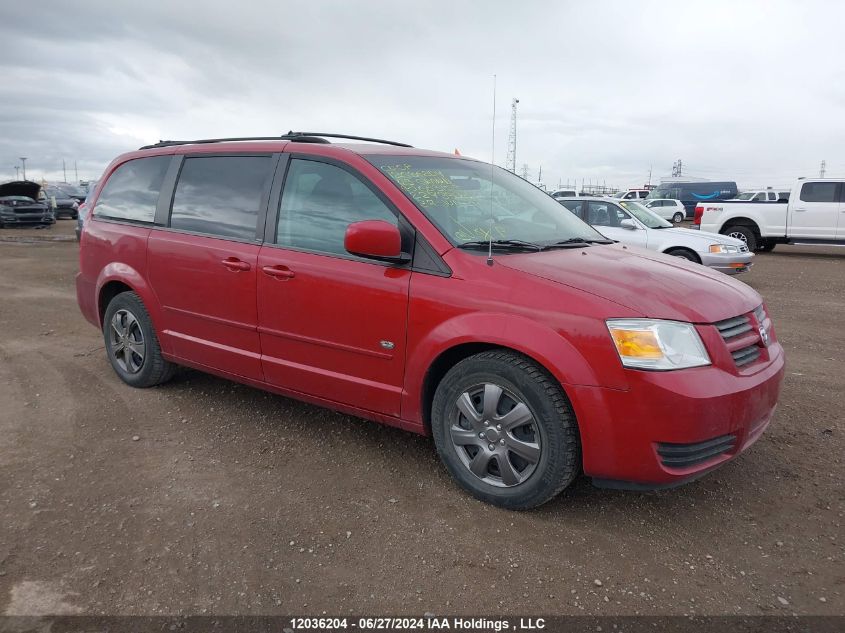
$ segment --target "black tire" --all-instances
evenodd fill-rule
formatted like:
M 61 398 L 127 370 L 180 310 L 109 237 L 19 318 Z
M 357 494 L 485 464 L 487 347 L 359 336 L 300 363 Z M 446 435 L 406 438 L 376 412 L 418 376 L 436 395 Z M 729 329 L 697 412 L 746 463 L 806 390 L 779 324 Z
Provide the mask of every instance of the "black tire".
M 666 254 L 672 256 L 681 258 L 696 263 L 701 263 L 699 256 L 695 252 L 685 248 L 674 248 L 666 251 Z
M 773 240 L 767 239 L 763 239 L 758 247 L 758 252 L 770 252 L 774 250 L 778 243 Z
M 673 215 L 673 217 L 672 221 L 677 224 L 677 223 L 681 223 L 685 218 L 686 217 L 685 213 L 678 212 Z
M 494 505 L 513 510 L 522 510 L 536 507 L 552 499 L 571 483 L 581 470 L 579 431 L 572 408 L 560 384 L 542 368 L 529 359 L 516 353 L 501 350 L 481 353 L 463 360 L 450 369 L 437 387 L 432 407 L 432 431 L 439 456 L 456 482 L 476 498 Z M 483 439 L 478 446 L 457 446 L 452 439 L 452 428 L 474 438 L 478 429 L 495 433 L 495 420 L 506 420 L 507 412 L 493 418 L 494 422 L 488 427 L 481 426 L 484 414 L 475 409 L 477 430 L 458 406 L 459 399 L 480 386 L 486 399 L 488 386 L 501 388 L 501 396 L 496 401 L 496 415 L 505 402 L 524 404 L 530 414 L 530 423 L 500 432 L 503 451 L 511 473 L 518 469 L 514 462 L 525 462 L 515 453 L 509 453 L 511 441 L 519 444 L 529 433 L 526 446 L 537 446 L 538 459 L 522 467 L 526 477 L 517 483 L 506 486 L 504 472 L 500 476 L 500 485 L 491 484 L 472 472 L 466 460 L 470 462 L 469 451 L 475 447 L 476 456 L 490 447 L 500 448 L 496 440 Z M 495 471 L 501 472 L 499 457 L 487 457 L 484 468 L 485 478 L 495 479 Z M 509 410 L 515 412 L 517 404 Z
M 158 340 L 148 313 L 139 296 L 133 292 L 123 292 L 113 298 L 106 309 L 103 321 L 103 332 L 107 356 L 113 368 L 120 378 L 128 385 L 139 388 L 147 388 L 164 383 L 171 379 L 177 367 L 163 358 Z M 129 351 L 129 359 L 125 354 L 118 351 L 120 341 L 116 344 L 114 339 L 121 338 L 112 324 L 116 316 L 129 338 L 124 340 L 132 340 L 137 350 L 143 345 L 143 355 Z M 128 349 L 124 341 L 123 349 Z M 133 318 L 128 319 L 127 314 Z
M 724 228 L 721 232 L 724 235 L 737 238 L 745 242 L 750 252 L 755 252 L 758 247 L 758 239 L 756 234 L 752 228 L 744 225 L 732 225 Z

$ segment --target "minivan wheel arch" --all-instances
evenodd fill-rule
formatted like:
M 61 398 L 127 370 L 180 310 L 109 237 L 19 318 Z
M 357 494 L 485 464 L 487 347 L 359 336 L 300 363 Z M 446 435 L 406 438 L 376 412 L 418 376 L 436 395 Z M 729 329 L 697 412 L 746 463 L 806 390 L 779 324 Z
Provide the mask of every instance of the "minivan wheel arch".
M 426 435 L 431 435 L 431 417 L 432 405 L 435 393 L 440 383 L 450 369 L 458 363 L 469 357 L 483 352 L 495 350 L 505 351 L 522 356 L 534 363 L 549 375 L 561 388 L 566 393 L 565 387 L 543 363 L 530 355 L 523 352 L 506 346 L 489 343 L 462 343 L 449 348 L 440 353 L 428 367 L 421 392 L 421 403 L 422 420 Z
M 112 299 L 123 292 L 132 291 L 136 291 L 132 287 L 121 281 L 113 280 L 103 284 L 98 294 L 97 306 L 100 325 L 102 325 L 104 316 L 107 308 Z

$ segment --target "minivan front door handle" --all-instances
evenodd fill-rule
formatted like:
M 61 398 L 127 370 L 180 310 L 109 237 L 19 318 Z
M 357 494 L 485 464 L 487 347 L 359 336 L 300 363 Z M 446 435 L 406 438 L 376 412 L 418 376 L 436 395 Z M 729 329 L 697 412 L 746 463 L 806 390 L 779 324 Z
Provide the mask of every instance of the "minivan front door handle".
M 285 266 L 281 265 L 274 266 L 263 266 L 262 271 L 269 276 L 283 280 L 292 278 L 295 276 L 294 272 Z
M 232 272 L 249 271 L 251 268 L 250 264 L 239 259 L 235 257 L 230 257 L 221 261 L 222 264 Z

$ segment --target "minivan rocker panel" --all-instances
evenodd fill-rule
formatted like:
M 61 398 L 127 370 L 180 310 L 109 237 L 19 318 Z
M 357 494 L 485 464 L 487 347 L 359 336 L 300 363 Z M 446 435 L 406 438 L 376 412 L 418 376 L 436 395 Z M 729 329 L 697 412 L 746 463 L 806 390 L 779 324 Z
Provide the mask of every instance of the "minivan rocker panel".
M 774 414 L 784 370 L 784 355 L 761 297 L 747 285 L 693 263 L 610 242 L 541 191 L 502 170 L 475 161 L 404 147 L 325 144 L 301 140 L 159 146 L 116 159 L 106 172 L 82 234 L 77 294 L 82 314 L 103 332 L 109 361 L 121 380 L 139 388 L 162 383 L 181 365 L 433 437 L 441 459 L 458 484 L 479 499 L 511 509 L 531 508 L 551 499 L 582 471 L 599 485 L 639 489 L 671 487 L 697 478 L 741 453 L 761 436 Z M 220 183 L 208 182 L 210 206 L 200 207 L 201 189 L 180 186 L 179 162 L 167 166 L 126 162 L 167 153 L 184 162 L 201 155 L 223 160 L 215 177 L 226 174 L 226 156 L 274 156 L 260 196 L 240 202 L 239 222 L 256 222 L 255 241 L 170 228 L 170 217 L 186 209 L 207 219 L 226 192 Z M 499 192 L 497 200 L 517 199 L 514 209 L 494 207 L 494 229 L 500 238 L 489 258 L 482 231 L 490 225 L 491 186 Z M 152 189 L 146 216 L 132 206 Z M 396 256 L 395 231 L 399 227 L 401 256 Z M 190 173 L 196 178 L 204 163 L 194 162 Z

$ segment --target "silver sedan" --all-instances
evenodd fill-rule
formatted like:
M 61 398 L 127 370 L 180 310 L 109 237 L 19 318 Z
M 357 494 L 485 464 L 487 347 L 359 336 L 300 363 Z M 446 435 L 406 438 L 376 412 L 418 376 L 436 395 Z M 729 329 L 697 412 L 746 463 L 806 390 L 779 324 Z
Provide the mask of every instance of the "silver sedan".
M 675 227 L 670 223 L 635 201 L 603 198 L 570 197 L 557 200 L 562 204 L 607 237 L 628 245 L 640 247 L 683 258 L 709 267 L 727 274 L 737 274 L 746 271 L 752 266 L 754 255 L 741 240 L 722 235 Z

